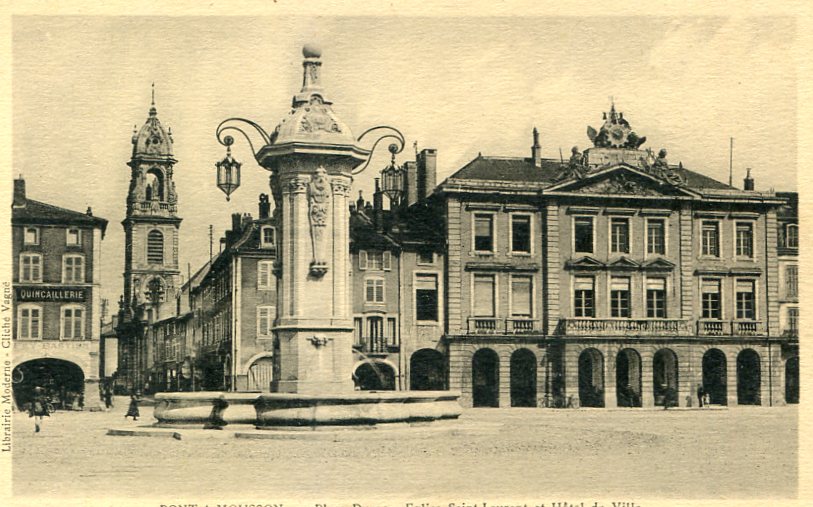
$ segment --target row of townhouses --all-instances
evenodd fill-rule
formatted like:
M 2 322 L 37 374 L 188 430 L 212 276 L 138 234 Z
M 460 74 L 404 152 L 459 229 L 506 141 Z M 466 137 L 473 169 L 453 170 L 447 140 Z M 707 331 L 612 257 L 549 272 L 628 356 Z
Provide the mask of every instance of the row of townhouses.
M 741 190 L 667 160 L 666 150 L 642 149 L 643 140 L 613 105 L 600 129 L 587 129 L 592 146 L 581 153 L 575 146 L 568 160 L 543 158 L 538 132 L 534 130 L 530 157 L 477 157 L 438 185 L 436 150 L 416 151 L 416 160 L 385 168 L 386 189 L 377 182 L 372 204 L 360 197 L 350 210 L 350 271 L 355 329 L 353 378 L 358 389 L 460 389 L 465 404 L 476 406 L 531 406 L 650 407 L 676 401 L 681 407 L 695 403 L 699 386 L 709 393 L 713 405 L 798 403 L 798 200 L 795 193 L 757 192 L 749 172 Z M 269 390 L 276 377 L 274 328 L 278 271 L 275 216 L 268 195 L 260 195 L 258 218 L 236 214 L 217 255 L 181 282 L 177 248 L 180 222 L 174 185 L 171 135 L 160 125 L 154 106 L 147 122 L 134 136 L 126 220 L 125 290 L 118 317 L 119 365 L 117 382 L 126 390 Z

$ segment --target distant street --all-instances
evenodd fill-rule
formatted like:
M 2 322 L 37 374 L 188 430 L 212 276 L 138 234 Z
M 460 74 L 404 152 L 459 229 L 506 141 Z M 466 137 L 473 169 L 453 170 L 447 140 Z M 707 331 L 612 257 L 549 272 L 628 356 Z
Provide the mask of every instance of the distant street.
M 296 497 L 315 502 L 325 498 L 365 497 L 377 491 L 409 501 L 434 498 L 482 501 L 487 497 L 504 499 L 532 497 L 551 502 L 554 493 L 577 493 L 578 497 L 620 495 L 630 499 L 654 497 L 691 498 L 732 498 L 794 496 L 797 488 L 797 409 L 748 407 L 705 411 L 620 410 L 468 409 L 459 424 L 472 430 L 450 435 L 421 428 L 403 429 L 387 438 L 362 431 L 328 440 L 249 440 L 228 438 L 228 432 L 197 433 L 197 438 L 116 437 L 104 435 L 108 427 L 134 427 L 151 422 L 152 407 L 143 407 L 144 421 L 124 420 L 127 399 L 121 397 L 111 413 L 59 412 L 46 419 L 43 432 L 35 436 L 32 421 L 22 413 L 14 417 L 14 489 L 16 495 L 38 495 L 155 497 L 178 502 L 184 497 L 219 499 L 241 497 L 254 501 Z

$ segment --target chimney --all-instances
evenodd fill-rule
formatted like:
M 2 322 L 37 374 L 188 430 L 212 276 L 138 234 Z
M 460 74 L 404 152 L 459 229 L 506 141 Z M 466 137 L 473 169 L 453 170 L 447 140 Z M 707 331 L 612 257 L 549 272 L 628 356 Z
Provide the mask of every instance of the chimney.
M 373 201 L 374 223 L 375 227 L 379 232 L 383 231 L 384 227 L 383 193 L 380 188 L 380 182 L 379 178 L 375 178 L 375 191 L 373 197 Z
M 362 190 L 359 190 L 359 196 L 356 202 L 356 208 L 359 212 L 363 211 L 363 210 L 365 206 L 365 199 L 364 201 Z
M 25 180 L 21 177 L 14 180 L 13 203 L 13 207 L 24 207 L 26 203 Z
M 239 232 L 241 228 L 242 219 L 242 215 L 239 213 L 233 213 L 232 216 L 232 221 L 231 232 Z
M 430 195 L 436 186 L 436 173 L 437 149 L 422 149 L 418 157 L 418 176 L 417 180 L 418 192 L 418 196 L 419 200 L 424 199 Z
M 533 144 L 531 148 L 532 152 L 532 157 L 533 163 L 535 167 L 541 167 L 541 147 L 539 143 L 539 135 L 538 131 L 536 127 L 534 127 L 533 132 Z
M 754 191 L 754 180 L 751 176 L 751 168 L 746 169 L 747 173 L 744 179 L 744 190 L 749 191 Z
M 270 208 L 269 195 L 264 193 L 259 195 L 259 219 L 266 219 L 270 217 Z
M 418 183 L 418 167 L 416 161 L 405 161 L 404 166 L 406 173 L 406 186 L 405 190 L 406 196 L 406 206 L 408 207 L 415 203 L 419 200 Z
M 86 211 L 86 215 L 89 216 L 93 216 L 92 209 L 92 207 L 88 206 Z

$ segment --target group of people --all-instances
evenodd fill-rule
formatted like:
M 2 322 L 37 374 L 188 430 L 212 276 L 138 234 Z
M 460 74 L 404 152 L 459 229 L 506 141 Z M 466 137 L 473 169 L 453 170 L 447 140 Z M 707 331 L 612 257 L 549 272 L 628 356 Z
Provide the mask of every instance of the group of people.
M 711 405 L 711 397 L 710 392 L 706 390 L 702 384 L 698 384 L 697 391 L 698 403 L 700 408 L 705 406 L 707 407 Z
M 28 405 L 28 411 L 29 417 L 34 419 L 35 429 L 35 433 L 41 432 L 43 424 L 43 417 L 50 417 L 51 409 L 51 398 L 43 387 L 38 386 L 34 388 L 31 401 Z M 140 417 L 139 406 L 140 397 L 138 393 L 133 392 L 130 397 L 130 403 L 124 418 L 132 417 L 135 422 Z M 112 398 L 113 396 L 111 388 L 105 388 L 101 394 L 107 409 L 113 408 Z

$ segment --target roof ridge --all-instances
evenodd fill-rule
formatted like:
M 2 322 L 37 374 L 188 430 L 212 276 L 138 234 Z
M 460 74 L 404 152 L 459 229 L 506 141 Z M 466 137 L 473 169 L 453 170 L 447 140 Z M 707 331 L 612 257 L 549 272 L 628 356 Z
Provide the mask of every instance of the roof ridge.
M 40 201 L 34 199 L 26 198 L 27 203 L 30 202 L 59 211 L 71 214 L 87 219 L 93 219 L 102 221 L 107 222 L 107 220 L 103 218 L 73 210 Z

